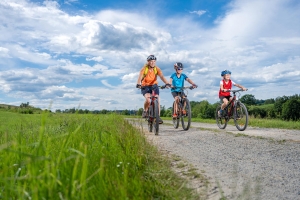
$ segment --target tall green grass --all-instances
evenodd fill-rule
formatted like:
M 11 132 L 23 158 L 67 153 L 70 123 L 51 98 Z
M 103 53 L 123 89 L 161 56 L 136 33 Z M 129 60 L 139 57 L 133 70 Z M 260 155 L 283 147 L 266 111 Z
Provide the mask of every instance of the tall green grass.
M 162 157 L 156 148 L 150 145 L 142 134 L 125 121 L 121 116 L 113 115 L 96 115 L 56 114 L 46 113 L 42 115 L 24 115 L 7 112 L 0 112 L 0 199 L 192 199 L 197 198 L 191 189 L 186 188 L 184 180 L 177 177 L 170 169 L 170 162 Z

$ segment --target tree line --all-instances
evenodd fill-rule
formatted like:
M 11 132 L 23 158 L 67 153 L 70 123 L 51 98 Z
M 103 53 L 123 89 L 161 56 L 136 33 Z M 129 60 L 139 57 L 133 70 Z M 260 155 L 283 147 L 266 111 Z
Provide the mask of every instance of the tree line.
M 291 96 L 285 96 L 263 100 L 259 99 L 256 99 L 254 95 L 250 94 L 246 94 L 241 97 L 240 100 L 242 102 L 246 105 L 248 112 L 251 117 L 258 118 L 277 119 L 297 121 L 300 119 L 300 95 L 296 94 Z M 192 113 L 192 118 L 213 119 L 215 118 L 216 109 L 220 102 L 218 102 L 211 104 L 205 100 L 203 101 L 190 101 Z M 85 110 L 72 108 L 73 109 L 57 110 L 56 109 L 56 113 L 73 113 L 86 114 L 90 113 L 97 114 L 104 114 L 115 113 L 125 115 L 135 115 L 139 116 L 142 115 L 143 109 L 142 107 L 137 110 L 105 110 L 107 109 L 90 111 L 86 109 Z M 172 107 L 165 108 L 165 106 L 161 106 L 161 117 L 172 117 Z

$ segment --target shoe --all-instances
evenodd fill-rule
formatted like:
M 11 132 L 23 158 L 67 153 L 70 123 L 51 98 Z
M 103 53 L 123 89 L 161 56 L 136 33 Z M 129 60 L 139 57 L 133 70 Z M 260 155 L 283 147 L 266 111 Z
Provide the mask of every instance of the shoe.
M 218 117 L 220 117 L 221 119 L 223 112 L 223 110 L 219 110 L 218 113 Z
M 173 114 L 173 118 L 177 118 L 178 117 L 177 114 Z
M 161 118 L 159 116 L 159 124 L 162 124 L 163 122 Z
M 142 116 L 142 118 L 147 118 L 147 111 L 143 111 Z

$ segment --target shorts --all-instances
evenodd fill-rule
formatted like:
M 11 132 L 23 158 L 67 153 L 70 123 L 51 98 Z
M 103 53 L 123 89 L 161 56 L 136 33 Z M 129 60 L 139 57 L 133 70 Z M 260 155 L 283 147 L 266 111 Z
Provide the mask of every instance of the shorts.
M 172 92 L 172 94 L 174 98 L 179 95 L 181 95 L 181 92 Z M 183 96 L 185 96 L 186 98 L 186 96 L 183 92 Z
M 219 97 L 221 102 L 222 104 L 223 102 L 224 97 L 225 98 L 229 101 L 232 96 L 221 96 Z
M 142 86 L 141 93 L 142 95 L 143 93 L 143 97 L 146 93 L 148 93 L 152 94 L 152 90 L 154 90 L 154 93 L 157 95 L 159 95 L 159 89 L 157 85 L 155 84 L 156 85 Z

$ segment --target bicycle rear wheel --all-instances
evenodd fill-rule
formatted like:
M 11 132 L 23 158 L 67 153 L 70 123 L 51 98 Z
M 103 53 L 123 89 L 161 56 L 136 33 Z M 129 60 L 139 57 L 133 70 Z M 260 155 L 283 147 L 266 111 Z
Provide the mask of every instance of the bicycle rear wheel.
M 182 127 L 184 130 L 188 130 L 190 128 L 191 120 L 191 109 L 189 100 L 186 98 L 183 99 L 183 103 L 182 107 L 183 106 L 185 105 L 185 109 L 184 109 L 186 112 L 186 114 L 181 113 L 181 117 Z M 183 109 L 182 110 L 183 112 Z
M 219 128 L 221 129 L 225 129 L 227 125 L 227 121 L 228 122 L 224 117 L 224 116 L 219 117 L 219 114 L 218 113 L 221 108 L 221 105 L 218 105 L 218 106 L 215 113 L 216 122 Z
M 173 119 L 172 122 L 173 120 L 173 125 L 176 130 L 179 126 L 179 115 L 178 111 L 175 111 L 174 113 L 175 105 L 176 102 L 174 100 L 172 110 L 172 116 L 175 112 L 176 113 L 178 117 L 177 118 L 173 118 Z
M 152 132 L 153 128 L 153 107 L 151 104 L 148 109 L 148 116 L 147 120 L 148 122 L 148 131 L 151 132 Z
M 234 110 L 234 120 L 236 128 L 240 131 L 244 131 L 247 127 L 248 123 L 248 114 L 246 106 L 242 103 L 241 102 L 237 102 L 235 107 Z
M 153 103 L 153 113 L 154 111 L 153 115 L 154 113 L 153 117 L 154 115 L 154 121 L 153 119 L 154 124 L 152 125 L 154 125 L 154 129 L 155 135 L 158 135 L 159 131 L 159 114 L 158 101 L 156 98 Z

